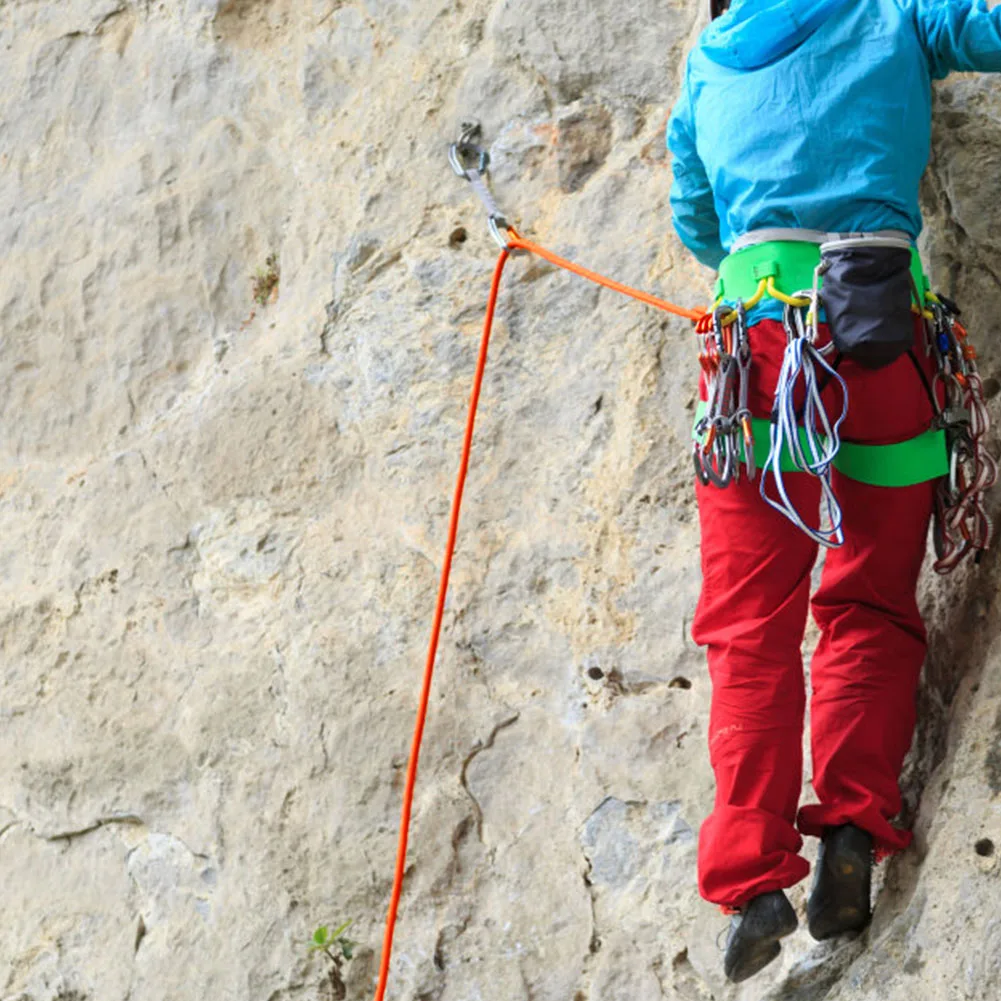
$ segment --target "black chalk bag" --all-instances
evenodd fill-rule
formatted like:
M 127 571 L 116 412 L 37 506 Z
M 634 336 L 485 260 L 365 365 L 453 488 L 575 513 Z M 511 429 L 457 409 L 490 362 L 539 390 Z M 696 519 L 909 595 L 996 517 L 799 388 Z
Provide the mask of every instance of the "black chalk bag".
M 912 252 L 909 241 L 903 238 L 861 235 L 834 239 L 821 245 L 822 300 L 834 345 L 842 355 L 869 369 L 878 369 L 892 363 L 914 345 L 913 282 L 911 274 Z

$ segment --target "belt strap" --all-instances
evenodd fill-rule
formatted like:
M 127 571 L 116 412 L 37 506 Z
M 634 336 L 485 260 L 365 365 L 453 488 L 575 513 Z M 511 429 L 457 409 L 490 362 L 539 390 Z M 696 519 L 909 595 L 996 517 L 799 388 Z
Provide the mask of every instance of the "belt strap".
M 909 244 L 913 242 L 909 234 L 899 230 L 886 230 L 859 232 L 834 232 L 797 228 L 772 227 L 754 230 L 744 234 L 735 240 L 730 249 L 731 254 L 749 247 L 768 242 L 780 241 L 813 243 L 819 245 L 835 240 L 877 238 L 882 239 L 905 240 Z
M 950 473 L 945 430 L 932 429 L 905 441 L 883 445 L 871 445 L 842 441 L 833 467 L 849 478 L 865 484 L 883 487 L 905 487 L 939 478 Z M 754 417 L 751 422 L 755 463 L 759 469 L 763 468 L 770 450 L 770 421 Z M 791 473 L 800 471 L 787 451 L 783 451 L 781 458 L 781 471 Z M 706 413 L 706 403 L 700 400 L 696 411 L 695 426 Z M 744 460 L 742 440 L 740 446 L 740 461 Z M 699 441 L 698 434 L 693 427 L 692 438 Z M 803 442 L 803 432 L 801 428 L 799 432 Z

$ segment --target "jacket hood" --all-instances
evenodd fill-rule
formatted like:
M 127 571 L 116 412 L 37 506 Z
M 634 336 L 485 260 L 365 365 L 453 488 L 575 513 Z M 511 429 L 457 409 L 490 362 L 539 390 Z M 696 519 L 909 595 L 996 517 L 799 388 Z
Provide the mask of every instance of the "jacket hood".
M 718 64 L 732 68 L 747 70 L 759 68 L 777 60 L 796 48 L 811 35 L 833 14 L 851 0 L 733 0 L 730 9 L 710 24 L 701 35 L 699 47 L 707 57 Z

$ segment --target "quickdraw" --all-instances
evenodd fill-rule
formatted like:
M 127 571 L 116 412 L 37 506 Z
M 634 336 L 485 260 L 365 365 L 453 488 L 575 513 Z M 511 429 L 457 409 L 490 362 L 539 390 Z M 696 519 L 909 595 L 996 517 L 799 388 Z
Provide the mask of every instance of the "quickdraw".
M 751 416 L 748 404 L 751 352 L 747 331 L 746 310 L 739 300 L 734 310 L 734 319 L 728 323 L 729 307 L 716 308 L 711 315 L 711 326 L 707 331 L 702 323 L 697 327 L 697 335 L 701 341 L 699 359 L 708 389 L 705 412 L 696 425 L 697 438 L 693 443 L 693 457 L 696 475 L 702 483 L 724 488 L 740 477 L 741 451 L 747 476 L 752 479 L 756 473 Z
M 944 296 L 930 295 L 928 301 L 931 319 L 925 321 L 929 344 L 938 366 L 931 394 L 936 401 L 940 390 L 945 402 L 936 420 L 946 432 L 950 474 L 941 480 L 937 488 L 933 539 L 937 559 L 933 568 L 940 574 L 950 573 L 969 554 L 977 564 L 992 540 L 993 524 L 986 511 L 984 495 L 998 480 L 998 463 L 987 450 L 985 440 L 991 423 L 984 399 L 983 384 L 976 365 L 976 351 L 970 343 L 966 329 L 959 321 L 959 309 Z

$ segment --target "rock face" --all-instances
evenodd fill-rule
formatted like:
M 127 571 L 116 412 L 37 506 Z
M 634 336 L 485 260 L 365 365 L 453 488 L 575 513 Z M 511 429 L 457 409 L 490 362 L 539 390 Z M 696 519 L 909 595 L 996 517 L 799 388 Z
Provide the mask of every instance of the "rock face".
M 314 927 L 352 918 L 356 953 L 344 971 L 350 1001 L 371 996 L 389 890 L 402 780 L 485 295 L 495 251 L 470 188 L 449 173 L 444 152 L 463 119 L 478 118 L 490 138 L 496 194 L 525 233 L 584 263 L 692 306 L 705 300 L 709 281 L 670 235 L 663 133 L 684 51 L 703 15 L 696 3 L 445 0 L 10 0 L 0 5 L 4 85 L 0 100 L 0 441 L 0 1000 L 5 1001 L 326 1001 L 342 994 L 325 958 L 306 949 Z M 715 939 L 726 920 L 697 898 L 695 834 L 713 799 L 704 741 L 709 689 L 702 658 L 686 632 L 699 586 L 687 439 L 697 367 L 688 326 L 520 257 L 509 264 L 486 384 L 425 749 L 389 997 L 417 1001 L 655 1001 L 659 999 L 995 999 L 1001 971 L 1001 661 L 996 559 L 922 593 L 933 637 L 906 790 L 917 846 L 883 868 L 876 923 L 863 938 L 833 951 L 798 933 L 775 968 L 739 990 L 724 986 Z M 939 134 L 926 188 L 929 258 L 939 286 L 965 304 L 993 393 L 1000 383 L 1001 211 L 992 186 L 1001 158 L 1001 89 L 987 80 L 963 77 L 939 90 Z

